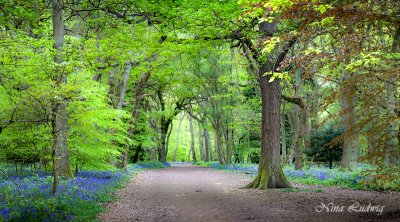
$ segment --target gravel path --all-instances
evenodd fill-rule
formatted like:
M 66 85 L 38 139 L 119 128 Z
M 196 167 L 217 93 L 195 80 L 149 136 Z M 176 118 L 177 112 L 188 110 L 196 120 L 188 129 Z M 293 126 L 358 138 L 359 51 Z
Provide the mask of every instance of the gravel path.
M 395 192 L 391 193 L 384 193 L 364 191 L 358 191 L 335 188 L 322 188 L 322 192 L 309 191 L 299 192 L 284 192 L 276 190 L 268 190 L 264 191 L 251 189 L 240 189 L 251 180 L 247 175 L 220 171 L 209 168 L 195 166 L 187 164 L 173 166 L 167 169 L 145 170 L 140 172 L 127 186 L 118 192 L 118 201 L 106 205 L 111 210 L 101 214 L 98 219 L 105 222 L 122 221 L 151 221 L 160 222 L 167 221 L 176 222 L 219 221 L 223 222 L 250 221 L 341 221 L 400 221 L 400 194 Z M 348 212 L 349 208 L 355 211 L 365 210 L 370 212 Z M 379 212 L 383 206 L 383 213 Z

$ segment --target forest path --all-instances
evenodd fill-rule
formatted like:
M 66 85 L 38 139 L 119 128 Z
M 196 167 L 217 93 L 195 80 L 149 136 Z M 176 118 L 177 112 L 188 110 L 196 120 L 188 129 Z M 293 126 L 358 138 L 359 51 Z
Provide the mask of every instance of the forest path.
M 186 164 L 174 165 L 170 168 L 149 170 L 142 171 L 122 189 L 118 193 L 118 201 L 107 204 L 110 211 L 101 214 L 98 219 L 105 222 L 120 221 L 128 222 L 135 221 L 151 221 L 158 222 L 169 221 L 174 222 L 218 221 L 225 222 L 248 221 L 360 221 L 400 221 L 400 193 L 384 193 L 364 191 L 358 191 L 334 188 L 322 188 L 324 192 L 284 192 L 276 190 L 264 190 L 240 189 L 251 180 L 248 175 L 232 173 Z M 377 212 L 347 212 L 350 206 L 357 203 L 361 206 L 355 210 L 366 209 L 369 204 L 384 207 L 381 215 Z M 322 206 L 321 202 L 327 206 L 321 213 L 316 212 L 316 206 Z M 344 212 L 325 212 L 334 210 Z M 370 207 L 368 211 L 372 211 Z

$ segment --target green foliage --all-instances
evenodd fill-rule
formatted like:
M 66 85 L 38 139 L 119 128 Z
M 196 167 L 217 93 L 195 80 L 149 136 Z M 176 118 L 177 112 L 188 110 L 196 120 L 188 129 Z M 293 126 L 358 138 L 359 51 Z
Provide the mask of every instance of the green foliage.
M 393 167 L 391 168 L 386 168 L 368 169 L 361 172 L 361 174 L 365 178 L 362 182 L 363 186 L 364 186 L 370 189 L 377 190 L 393 190 L 400 191 L 400 168 L 398 167 Z
M 250 158 L 251 163 L 259 163 L 260 155 L 260 149 L 256 148 L 252 148 L 254 149 L 251 149 Z
M 107 97 L 107 87 L 99 85 L 95 82 L 90 80 L 85 80 L 85 76 L 81 74 L 69 77 L 80 84 L 75 86 L 80 89 L 80 93 L 76 95 L 76 99 L 71 102 L 69 106 L 70 119 L 69 123 L 71 126 L 69 133 L 69 148 L 71 152 L 72 159 L 80 166 L 86 168 L 93 168 L 102 169 L 110 167 L 110 163 L 115 162 L 119 152 L 119 148 L 131 142 L 127 135 L 127 131 L 130 115 L 126 111 L 113 109 L 106 103 Z

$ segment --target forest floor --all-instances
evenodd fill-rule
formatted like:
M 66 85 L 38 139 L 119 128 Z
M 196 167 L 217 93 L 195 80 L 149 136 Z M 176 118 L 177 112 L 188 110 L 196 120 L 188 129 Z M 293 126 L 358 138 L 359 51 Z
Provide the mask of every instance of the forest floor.
M 251 177 L 245 174 L 228 172 L 187 164 L 178 164 L 166 169 L 155 169 L 142 171 L 123 188 L 117 194 L 118 198 L 116 202 L 105 204 L 110 210 L 97 217 L 101 221 L 154 221 L 159 222 L 168 221 L 175 222 L 186 221 L 190 222 L 203 221 L 218 221 L 225 222 L 248 221 L 367 221 L 400 221 L 400 192 L 382 192 L 351 190 L 342 188 L 294 185 L 300 189 L 261 190 L 240 188 L 251 181 Z

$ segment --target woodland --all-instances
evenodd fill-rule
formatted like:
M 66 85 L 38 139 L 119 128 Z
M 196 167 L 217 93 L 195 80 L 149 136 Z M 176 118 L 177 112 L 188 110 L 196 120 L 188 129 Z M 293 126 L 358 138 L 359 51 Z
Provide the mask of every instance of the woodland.
M 202 165 L 245 172 L 253 175 L 251 183 L 242 185 L 250 189 L 292 188 L 293 181 L 308 184 L 339 185 L 356 189 L 400 191 L 400 1 L 396 0 L 111 0 L 0 0 L 0 221 L 71 220 L 82 213 L 83 206 L 111 200 L 109 193 L 119 188 L 133 172 L 143 168 L 168 167 L 169 162 L 192 162 Z M 101 210 L 98 206 L 84 210 L 90 218 Z

